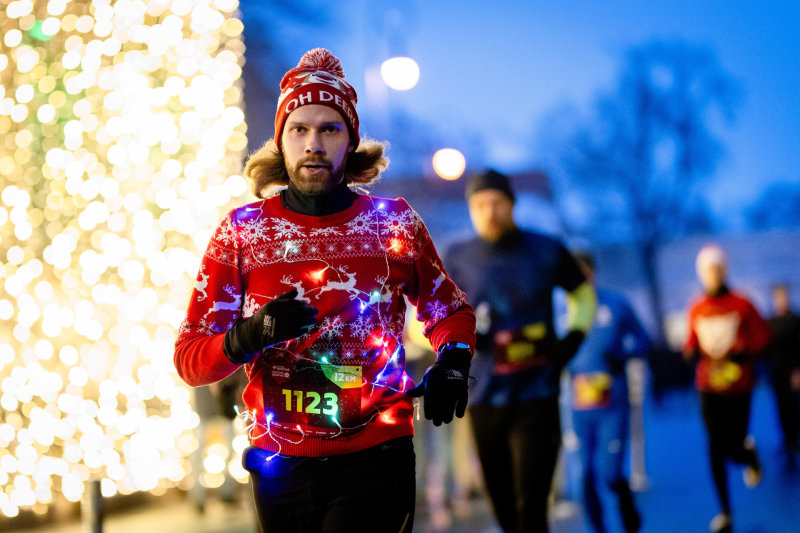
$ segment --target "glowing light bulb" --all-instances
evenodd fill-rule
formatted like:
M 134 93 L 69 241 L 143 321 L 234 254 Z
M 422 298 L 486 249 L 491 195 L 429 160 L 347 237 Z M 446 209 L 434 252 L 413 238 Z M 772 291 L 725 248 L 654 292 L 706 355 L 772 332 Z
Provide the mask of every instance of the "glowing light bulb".
M 315 271 L 310 272 L 310 277 L 316 282 L 321 282 L 324 274 L 325 272 L 329 267 L 325 267 L 325 268 Z

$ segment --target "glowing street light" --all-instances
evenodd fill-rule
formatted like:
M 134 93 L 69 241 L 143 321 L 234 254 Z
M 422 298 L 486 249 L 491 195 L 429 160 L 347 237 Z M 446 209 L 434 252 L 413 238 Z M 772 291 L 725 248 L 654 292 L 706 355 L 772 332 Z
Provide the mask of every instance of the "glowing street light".
M 455 180 L 462 176 L 466 166 L 465 156 L 458 150 L 450 148 L 445 148 L 437 151 L 433 157 L 433 166 L 437 175 L 443 179 L 448 180 Z
M 412 58 L 399 56 L 388 59 L 381 64 L 381 75 L 385 83 L 393 89 L 400 91 L 408 90 L 416 86 L 419 79 L 420 73 L 419 66 Z

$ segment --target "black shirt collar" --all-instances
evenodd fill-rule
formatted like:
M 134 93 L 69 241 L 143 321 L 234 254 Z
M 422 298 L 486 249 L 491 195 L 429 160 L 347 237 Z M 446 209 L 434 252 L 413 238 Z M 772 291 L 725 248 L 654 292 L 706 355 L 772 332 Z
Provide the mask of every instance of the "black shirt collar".
M 281 191 L 280 196 L 282 204 L 286 209 L 300 214 L 314 216 L 325 216 L 343 211 L 351 206 L 356 198 L 356 194 L 348 188 L 343 179 L 334 189 L 326 193 L 315 195 L 307 195 L 298 190 L 293 183 L 290 183 L 287 189 Z
M 730 291 L 726 284 L 722 284 L 715 292 L 707 292 L 708 296 L 713 297 L 721 297 L 727 295 Z

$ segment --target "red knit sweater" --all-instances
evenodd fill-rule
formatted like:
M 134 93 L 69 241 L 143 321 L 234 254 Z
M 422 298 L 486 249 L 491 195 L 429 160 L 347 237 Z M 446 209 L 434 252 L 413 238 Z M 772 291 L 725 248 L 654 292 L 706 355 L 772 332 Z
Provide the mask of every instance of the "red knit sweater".
M 324 456 L 355 452 L 397 437 L 413 434 L 412 404 L 405 392 L 415 385 L 405 372 L 405 354 L 401 342 L 407 298 L 416 307 L 425 332 L 435 349 L 445 342 L 458 341 L 474 346 L 474 315 L 462 293 L 447 275 L 421 217 L 402 199 L 391 200 L 358 195 L 350 209 L 321 217 L 302 215 L 285 209 L 278 196 L 235 209 L 223 219 L 210 240 L 176 344 L 174 362 L 180 376 L 191 386 L 203 385 L 223 379 L 238 369 L 222 352 L 224 334 L 239 315 L 247 317 L 276 296 L 295 288 L 300 298 L 318 309 L 317 324 L 301 337 L 264 350 L 245 366 L 249 381 L 242 396 L 253 423 L 250 433 L 251 444 L 285 455 Z
M 689 310 L 689 333 L 684 350 L 688 353 L 698 351 L 701 356 L 696 368 L 696 386 L 700 391 L 722 394 L 732 394 L 752 391 L 755 384 L 754 358 L 767 346 L 770 336 L 769 327 L 749 301 L 738 294 L 729 292 L 718 296 L 705 295 L 692 304 Z

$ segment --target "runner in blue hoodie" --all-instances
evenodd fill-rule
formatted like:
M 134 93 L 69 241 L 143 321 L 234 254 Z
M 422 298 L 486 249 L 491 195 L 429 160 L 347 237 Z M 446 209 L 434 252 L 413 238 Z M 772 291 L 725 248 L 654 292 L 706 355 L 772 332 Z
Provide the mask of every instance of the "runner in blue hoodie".
M 592 530 L 597 533 L 609 532 L 608 517 L 604 518 L 604 509 L 617 506 L 623 527 L 627 533 L 638 532 L 641 526 L 641 518 L 634 504 L 633 497 L 623 466 L 629 423 L 629 404 L 625 365 L 630 357 L 645 357 L 651 342 L 626 299 L 621 294 L 598 287 L 597 292 L 598 303 L 593 326 L 574 358 L 568 364 L 571 386 L 570 393 L 574 427 L 579 443 L 579 455 L 583 469 L 582 486 L 585 510 Z M 574 254 L 588 281 L 594 284 L 594 260 L 589 254 Z

